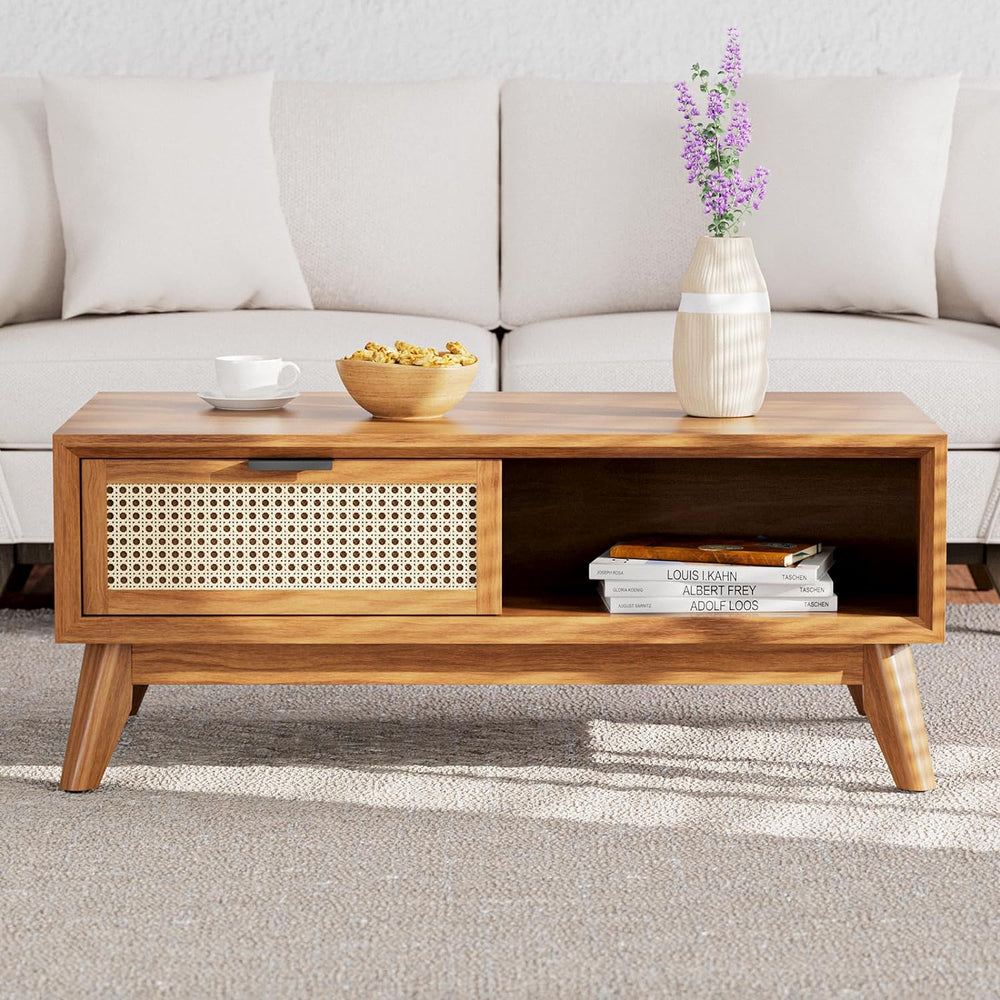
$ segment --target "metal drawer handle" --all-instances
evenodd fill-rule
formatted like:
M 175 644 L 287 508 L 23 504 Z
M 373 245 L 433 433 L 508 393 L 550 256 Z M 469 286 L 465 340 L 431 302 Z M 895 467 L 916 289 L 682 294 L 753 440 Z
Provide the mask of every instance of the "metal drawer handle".
M 253 459 L 248 459 L 248 468 L 253 471 L 273 471 L 288 472 L 318 470 L 328 471 L 333 469 L 333 459 L 282 458 L 267 459 L 263 458 Z

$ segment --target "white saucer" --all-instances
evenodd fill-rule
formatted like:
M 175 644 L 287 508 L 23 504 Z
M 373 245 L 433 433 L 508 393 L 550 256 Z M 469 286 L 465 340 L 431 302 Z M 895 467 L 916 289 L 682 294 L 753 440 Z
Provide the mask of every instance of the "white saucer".
M 280 409 L 285 406 L 299 395 L 298 391 L 290 390 L 281 390 L 278 395 L 254 398 L 240 397 L 230 397 L 220 394 L 218 390 L 209 390 L 196 394 L 204 401 L 214 407 L 223 410 L 256 411 Z

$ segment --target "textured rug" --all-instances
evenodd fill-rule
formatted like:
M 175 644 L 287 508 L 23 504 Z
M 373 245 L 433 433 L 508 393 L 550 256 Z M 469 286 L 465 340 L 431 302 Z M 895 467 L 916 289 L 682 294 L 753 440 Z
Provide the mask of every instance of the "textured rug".
M 595 997 L 986 998 L 1000 996 L 1000 607 L 950 607 L 948 643 L 915 651 L 940 788 L 923 796 L 894 791 L 870 729 L 842 688 L 154 688 L 128 727 L 100 791 L 69 796 L 56 790 L 80 657 L 80 647 L 54 645 L 50 612 L 0 612 L 0 998 L 156 997 L 585 998 Z

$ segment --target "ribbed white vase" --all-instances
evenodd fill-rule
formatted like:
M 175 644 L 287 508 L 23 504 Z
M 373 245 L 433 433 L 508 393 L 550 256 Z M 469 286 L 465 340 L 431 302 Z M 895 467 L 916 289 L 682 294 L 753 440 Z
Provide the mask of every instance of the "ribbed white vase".
M 689 415 L 707 417 L 738 417 L 756 414 L 763 402 L 768 379 L 767 347 L 771 321 L 767 288 L 749 237 L 700 237 L 682 284 L 682 296 L 676 320 L 673 351 L 674 380 L 682 407 Z

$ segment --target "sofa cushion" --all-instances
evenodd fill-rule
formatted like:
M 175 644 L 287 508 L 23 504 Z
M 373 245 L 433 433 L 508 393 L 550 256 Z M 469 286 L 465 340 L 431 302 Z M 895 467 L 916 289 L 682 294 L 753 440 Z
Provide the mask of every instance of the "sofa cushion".
M 1000 243 L 997 239 L 998 206 L 995 191 L 996 164 L 1000 161 L 1000 78 L 964 80 L 957 100 L 947 178 L 941 212 L 937 246 L 937 272 L 940 316 L 1000 325 Z
M 991 327 L 951 320 L 810 313 L 775 313 L 769 350 L 771 391 L 902 391 L 948 433 L 950 448 L 1000 448 L 1000 331 Z M 505 335 L 502 345 L 501 386 L 504 390 L 567 391 L 673 391 L 672 341 L 675 312 L 647 312 L 546 321 L 521 328 Z
M 499 314 L 498 267 L 498 87 L 495 81 L 472 79 L 408 84 L 275 83 L 272 104 L 272 131 L 283 206 L 294 246 L 316 308 L 438 316 L 493 327 Z M 60 316 L 63 285 L 64 250 L 39 81 L 0 76 L 0 289 L 0 325 Z
M 55 189 L 46 129 L 46 118 L 38 80 L 0 77 L 0 250 L 0 325 L 59 317 L 61 313 L 64 266 L 65 260 L 58 202 Z
M 498 84 L 491 80 L 469 79 L 408 84 L 277 83 L 274 90 L 272 123 L 285 215 L 316 309 L 362 310 L 445 317 L 491 327 L 498 322 L 498 141 Z
M 682 278 L 696 241 L 707 225 L 696 191 L 686 183 L 675 91 L 667 84 L 566 82 L 525 78 L 512 80 L 502 86 L 502 266 L 501 319 L 509 327 L 551 318 L 602 313 L 677 308 Z
M 448 340 L 459 340 L 481 360 L 473 390 L 497 389 L 498 353 L 496 336 L 481 328 L 454 321 L 386 314 L 308 311 L 243 311 L 212 313 L 170 313 L 87 318 L 20 324 L 0 331 L 0 369 L 3 373 L 4 392 L 0 394 L 0 447 L 50 447 L 52 432 L 97 391 L 204 390 L 214 383 L 213 357 L 237 353 L 278 354 L 302 367 L 301 391 L 343 391 L 334 362 L 372 339 L 388 343 L 401 339 L 417 344 L 443 347 Z
M 755 137 L 743 159 L 770 169 L 768 189 L 761 211 L 752 216 L 742 232 L 753 238 L 773 309 L 938 314 L 935 269 L 935 249 L 959 77 L 928 78 L 866 77 L 791 78 L 750 76 L 740 88 L 740 98 L 748 103 Z
M 738 94 L 748 102 L 755 137 L 743 157 L 745 166 L 765 165 L 773 174 L 764 205 L 749 224 L 775 308 L 936 313 L 934 249 L 958 79 L 822 78 L 801 80 L 747 77 Z M 708 225 L 696 189 L 688 184 L 681 158 L 680 118 L 671 84 L 583 83 L 518 78 L 502 86 L 502 322 L 510 326 L 575 315 L 677 308 L 681 280 L 697 239 Z
M 29 450 L 0 450 L 0 544 L 35 542 L 50 543 L 53 539 L 53 483 L 51 451 Z
M 270 130 L 271 72 L 204 79 L 113 76 L 43 78 L 43 93 L 67 259 L 62 316 L 251 308 L 287 309 L 312 307 L 282 211 Z

